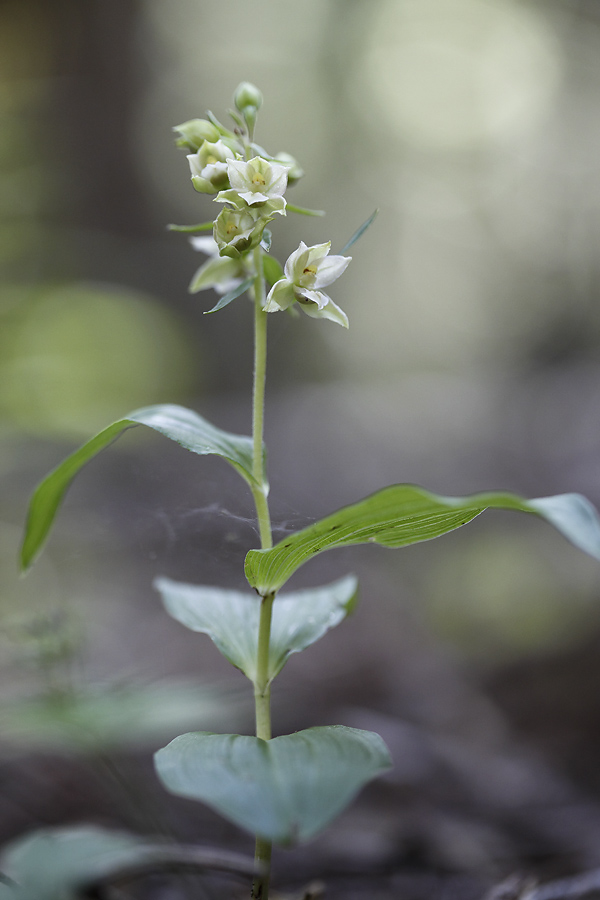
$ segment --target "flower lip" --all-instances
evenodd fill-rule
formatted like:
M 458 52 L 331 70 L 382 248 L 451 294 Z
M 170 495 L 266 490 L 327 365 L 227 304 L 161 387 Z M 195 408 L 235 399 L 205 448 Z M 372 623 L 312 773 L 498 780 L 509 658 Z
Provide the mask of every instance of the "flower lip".
M 213 236 L 209 235 L 194 235 L 189 237 L 189 241 L 194 249 L 209 256 L 218 256 L 219 252 L 219 248 L 215 241 Z

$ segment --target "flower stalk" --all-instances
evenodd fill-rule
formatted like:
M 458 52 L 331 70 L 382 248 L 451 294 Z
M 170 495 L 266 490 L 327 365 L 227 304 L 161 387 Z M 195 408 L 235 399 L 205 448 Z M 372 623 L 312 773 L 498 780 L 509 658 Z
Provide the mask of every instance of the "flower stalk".
M 271 523 L 267 497 L 268 488 L 265 475 L 263 446 L 267 340 L 267 314 L 262 310 L 265 303 L 265 285 L 262 267 L 262 249 L 258 245 L 254 251 L 255 278 L 254 283 L 254 361 L 253 384 L 253 420 L 252 424 L 253 446 L 253 476 L 257 485 L 252 489 L 256 508 L 261 544 L 261 549 L 269 549 L 272 545 Z
M 265 302 L 265 286 L 262 261 L 262 249 L 258 245 L 253 253 L 255 270 L 254 293 L 255 315 L 254 319 L 255 343 L 253 383 L 253 476 L 258 486 L 253 487 L 253 492 L 262 550 L 272 547 L 272 537 L 270 515 L 268 503 L 263 447 L 265 387 L 266 383 L 267 315 L 263 310 Z M 271 740 L 270 682 L 268 675 L 269 651 L 273 601 L 276 594 L 270 593 L 262 598 L 257 649 L 257 674 L 254 686 L 256 737 L 265 740 Z M 255 862 L 260 875 L 255 876 L 251 896 L 252 900 L 268 900 L 272 842 L 257 836 L 255 848 Z

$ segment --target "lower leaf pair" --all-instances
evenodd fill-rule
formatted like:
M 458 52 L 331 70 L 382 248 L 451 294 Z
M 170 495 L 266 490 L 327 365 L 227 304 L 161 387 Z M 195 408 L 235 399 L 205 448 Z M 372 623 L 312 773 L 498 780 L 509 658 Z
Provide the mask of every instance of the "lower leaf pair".
M 180 736 L 155 755 L 157 773 L 169 791 L 206 803 L 241 827 L 262 838 L 284 844 L 310 839 L 334 819 L 364 784 L 392 765 L 386 747 L 378 735 L 342 726 L 331 726 L 311 729 L 266 741 L 256 737 L 199 732 Z M 182 624 L 196 632 L 206 633 L 224 656 L 257 686 L 258 635 L 261 598 L 255 594 L 180 583 L 163 578 L 155 582 L 168 612 Z M 274 601 L 271 624 L 267 678 L 269 683 L 280 672 L 291 654 L 302 651 L 340 622 L 355 605 L 358 581 L 352 575 L 323 587 L 282 594 Z
M 326 726 L 313 728 L 265 741 L 255 737 L 239 735 L 222 735 L 203 732 L 181 735 L 154 756 L 157 772 L 168 791 L 204 802 L 241 827 L 262 838 L 281 844 L 289 844 L 310 839 L 328 825 L 345 807 L 365 783 L 391 767 L 391 760 L 383 740 L 376 734 L 343 726 Z

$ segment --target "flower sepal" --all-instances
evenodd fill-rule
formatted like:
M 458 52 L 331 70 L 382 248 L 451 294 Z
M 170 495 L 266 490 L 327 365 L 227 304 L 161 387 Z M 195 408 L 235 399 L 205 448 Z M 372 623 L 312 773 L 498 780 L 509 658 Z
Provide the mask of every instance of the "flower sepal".
M 219 294 L 225 294 L 237 287 L 241 280 L 240 275 L 244 274 L 239 260 L 226 257 L 217 256 L 208 260 L 197 270 L 192 279 L 188 289 L 190 293 L 195 293 L 212 288 Z
M 296 300 L 296 296 L 294 292 L 294 286 L 286 278 L 282 278 L 273 285 L 270 291 L 265 305 L 262 309 L 266 312 L 273 312 L 287 310 Z

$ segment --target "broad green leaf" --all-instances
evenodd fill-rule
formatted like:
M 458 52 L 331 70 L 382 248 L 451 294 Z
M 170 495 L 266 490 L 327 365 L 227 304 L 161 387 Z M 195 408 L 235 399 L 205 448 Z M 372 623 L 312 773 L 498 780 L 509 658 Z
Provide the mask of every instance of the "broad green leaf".
M 29 508 L 21 554 L 21 564 L 23 571 L 31 566 L 46 540 L 61 502 L 71 482 L 85 464 L 129 427 L 144 424 L 193 452 L 202 455 L 214 454 L 225 458 L 251 486 L 266 490 L 266 485 L 259 486 L 252 475 L 252 438 L 223 432 L 193 411 L 176 405 L 157 405 L 137 410 L 107 427 L 69 456 L 42 481 L 33 494 Z
M 162 578 L 155 580 L 155 586 L 161 593 L 165 607 L 171 616 L 188 628 L 208 635 L 223 655 L 252 681 L 256 681 L 256 662 L 261 598 L 254 593 L 247 593 L 213 587 L 191 585 Z M 278 595 L 273 605 L 268 670 L 269 682 L 281 671 L 290 654 L 299 652 L 318 640 L 330 629 L 343 620 L 352 607 L 357 593 L 357 579 L 353 576 L 348 576 L 327 586 Z
M 245 279 L 237 286 L 220 298 L 220 299 L 214 307 L 203 314 L 213 313 L 224 308 L 248 290 L 252 285 L 254 280 L 253 276 Z
M 206 222 L 187 226 L 183 226 L 174 224 L 170 224 L 167 226 L 168 230 L 185 233 L 195 233 L 212 230 L 214 225 L 213 221 Z
M 40 829 L 18 838 L 5 847 L 0 858 L 0 869 L 10 883 L 0 885 L 0 900 L 79 900 L 85 894 L 100 896 L 94 889 L 103 885 L 102 897 L 109 884 L 144 874 L 185 869 L 200 870 L 212 869 L 250 875 L 255 871 L 253 860 L 239 854 L 226 851 L 151 841 L 123 832 L 109 830 L 93 826 L 76 826 L 72 827 Z
M 212 725 L 218 720 L 230 729 L 246 704 L 246 698 L 231 685 L 203 686 L 189 682 L 166 681 L 150 685 L 111 685 L 82 688 L 71 694 L 22 697 L 0 703 L 0 734 L 6 751 L 22 754 L 24 750 L 51 750 L 55 752 L 88 754 L 117 748 L 156 746 L 178 733 L 201 724 Z
M 6 898 L 17 900 L 75 900 L 79 896 L 78 889 L 98 878 L 103 877 L 135 861 L 139 853 L 148 853 L 141 840 L 125 833 L 108 831 L 93 826 L 88 827 L 40 830 L 17 839 L 5 848 L 0 859 L 0 870 L 15 883 L 14 887 L 6 887 Z
M 266 839 L 285 844 L 308 840 L 328 825 L 353 798 L 362 786 L 392 765 L 386 746 L 379 735 L 343 726 L 315 727 L 267 741 L 254 737 L 237 735 L 222 735 L 200 732 L 180 736 L 155 755 L 157 773 L 167 789 L 173 793 L 204 802 L 241 827 Z
M 245 568 L 247 580 L 261 595 L 278 590 L 304 562 L 325 550 L 365 543 L 377 543 L 387 547 L 397 548 L 438 537 L 467 523 L 488 508 L 510 509 L 537 514 L 552 524 L 574 545 L 600 560 L 600 520 L 594 506 L 584 497 L 577 494 L 567 494 L 527 501 L 516 495 L 502 492 L 482 493 L 461 498 L 438 496 L 414 485 L 398 484 L 384 489 L 350 506 L 345 507 L 310 526 L 289 536 L 269 550 L 252 550 L 247 554 Z
M 321 217 L 325 216 L 325 211 L 321 210 L 315 210 L 294 205 L 288 202 L 286 206 L 287 211 L 294 212 L 294 213 L 314 217 Z
M 282 266 L 276 258 L 265 255 L 263 257 L 263 273 L 267 281 L 272 285 L 285 276 Z
M 338 255 L 344 255 L 362 236 L 371 225 L 379 213 L 379 209 L 376 209 L 371 215 L 356 231 L 342 249 Z

